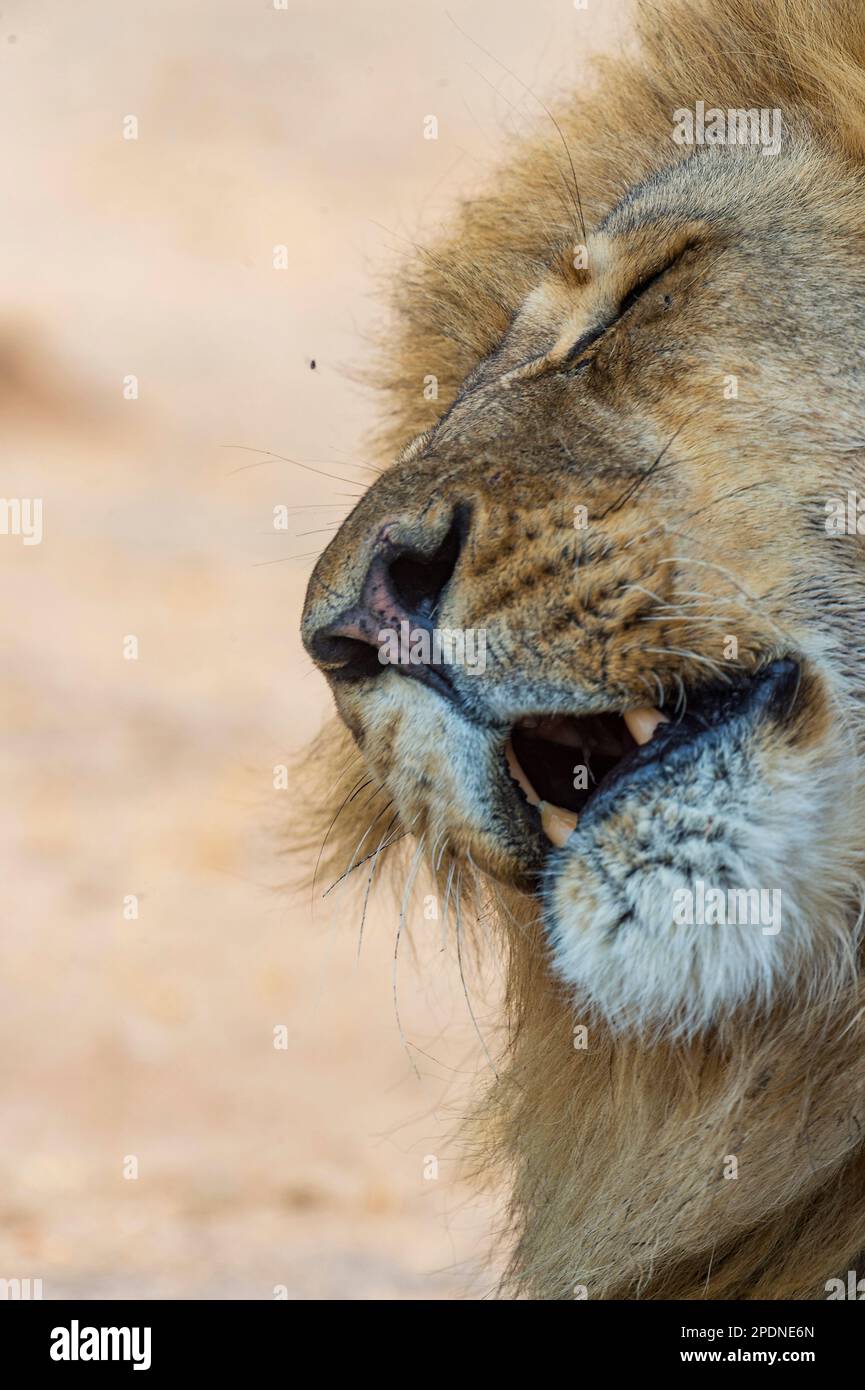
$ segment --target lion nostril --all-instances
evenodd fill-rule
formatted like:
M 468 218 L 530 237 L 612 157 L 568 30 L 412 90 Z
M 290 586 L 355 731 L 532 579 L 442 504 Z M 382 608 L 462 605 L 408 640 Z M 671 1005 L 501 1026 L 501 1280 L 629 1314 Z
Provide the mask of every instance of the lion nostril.
M 453 577 L 468 529 L 468 509 L 460 506 L 455 511 L 447 533 L 434 552 L 425 556 L 420 550 L 394 544 L 387 526 L 379 533 L 378 544 L 366 574 L 358 601 L 312 634 L 307 641 L 307 647 L 316 662 L 339 679 L 368 678 L 384 670 L 388 663 L 379 661 L 379 651 L 386 641 L 389 633 L 406 623 L 411 627 L 429 628 L 444 592 Z
M 443 592 L 453 575 L 463 543 L 466 528 L 463 516 L 457 512 L 442 543 L 431 556 L 425 557 L 409 552 L 396 555 L 386 567 L 391 592 L 409 619 L 429 619 L 438 607 Z

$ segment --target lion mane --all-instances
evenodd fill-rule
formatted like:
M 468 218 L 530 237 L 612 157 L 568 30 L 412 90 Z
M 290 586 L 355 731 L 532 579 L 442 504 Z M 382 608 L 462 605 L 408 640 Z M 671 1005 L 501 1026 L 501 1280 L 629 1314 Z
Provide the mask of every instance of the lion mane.
M 467 1124 L 467 1148 L 475 1177 L 508 1188 L 507 1265 L 501 1292 L 508 1297 L 620 1299 L 824 1299 L 827 1282 L 862 1264 L 865 1238 L 865 988 L 859 969 L 832 975 L 757 1015 L 721 1018 L 689 1036 L 643 1038 L 613 1028 L 593 1013 L 587 1049 L 572 1044 L 580 1006 L 551 970 L 534 901 L 489 882 L 484 890 L 496 907 L 507 968 L 506 1043 L 494 1079 Z M 585 223 L 596 223 L 657 166 L 657 148 L 670 142 L 671 112 L 703 100 L 708 107 L 794 110 L 862 179 L 865 163 L 865 18 L 858 0 L 666 0 L 638 5 L 635 46 L 599 64 L 584 90 L 556 104 L 531 137 L 520 142 L 490 188 L 461 207 L 448 234 L 402 269 L 390 294 L 395 314 L 371 377 L 385 392 L 386 408 L 375 447 L 385 463 L 432 424 L 476 365 L 493 350 L 544 268 L 553 225 L 562 239 L 576 235 L 563 210 L 562 177 L 574 178 Z M 345 875 L 373 817 L 394 842 L 403 832 L 343 725 L 332 724 L 308 760 L 326 787 L 316 839 L 326 832 L 325 871 Z M 428 402 L 419 386 L 430 371 L 439 379 L 439 400 Z M 738 1179 L 724 1176 L 730 1155 L 737 1157 Z M 860 225 L 865 225 L 865 184 L 861 181 Z

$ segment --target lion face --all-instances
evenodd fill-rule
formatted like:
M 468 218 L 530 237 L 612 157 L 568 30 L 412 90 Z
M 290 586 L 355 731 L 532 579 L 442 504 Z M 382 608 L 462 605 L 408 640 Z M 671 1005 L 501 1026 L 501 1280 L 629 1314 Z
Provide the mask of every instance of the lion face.
M 307 595 L 303 640 L 332 685 L 337 707 L 410 834 L 422 839 L 434 865 L 457 861 L 539 900 L 553 970 L 618 1025 L 691 1030 L 751 1002 L 769 1002 L 796 979 L 843 969 L 851 950 L 860 797 L 853 771 L 861 754 L 862 655 L 854 634 L 865 594 L 858 535 L 827 535 L 827 499 L 854 489 L 863 427 L 861 376 L 865 339 L 862 194 L 846 172 L 797 142 L 773 160 L 749 149 L 705 149 L 636 184 L 586 237 L 584 258 L 557 247 L 492 351 L 471 371 L 438 423 L 417 437 L 360 501 L 316 566 Z

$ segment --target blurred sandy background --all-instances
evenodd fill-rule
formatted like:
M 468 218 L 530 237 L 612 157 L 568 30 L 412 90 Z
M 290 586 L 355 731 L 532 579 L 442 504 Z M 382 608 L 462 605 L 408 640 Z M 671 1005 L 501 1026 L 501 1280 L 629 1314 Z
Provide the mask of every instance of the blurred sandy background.
M 518 126 L 539 114 L 525 88 L 460 32 L 443 7 L 423 3 L 274 0 L 79 0 L 73 5 L 26 0 L 0 12 L 0 78 L 3 274 L 0 314 L 1 495 L 44 498 L 43 544 L 1 535 L 3 755 L 0 1003 L 0 1278 L 42 1278 L 45 1297 L 271 1297 L 278 1284 L 293 1298 L 483 1298 L 491 1284 L 483 1266 L 492 1214 L 457 1182 L 450 1136 L 465 1088 L 484 1068 L 452 957 L 416 905 L 411 915 L 419 955 L 400 964 L 400 1011 L 422 1077 L 416 1079 L 395 1021 L 391 989 L 394 909 L 378 905 L 357 963 L 356 908 L 275 891 L 287 872 L 276 831 L 293 792 L 273 790 L 273 772 L 321 723 L 328 699 L 296 636 L 311 560 L 369 475 L 358 463 L 376 403 L 350 382 L 378 318 L 373 278 L 485 175 Z M 455 23 L 546 97 L 611 33 L 618 3 L 563 0 L 453 0 Z M 348 480 L 328 479 L 237 444 L 302 460 Z M 273 508 L 291 509 L 289 532 L 273 530 Z M 494 1011 L 477 1000 L 480 1024 L 494 1038 Z M 438 116 L 439 140 L 423 140 L 425 115 Z M 123 659 L 126 636 L 138 637 L 139 660 Z M 287 246 L 287 270 L 272 267 L 277 245 Z M 123 398 L 126 377 L 138 377 L 138 399 Z M 138 920 L 123 916 L 129 894 L 139 898 Z M 138 139 L 123 139 L 127 116 L 138 118 Z M 423 1177 L 429 1155 L 440 1160 L 437 1180 Z M 123 1177 L 127 1155 L 138 1160 L 138 1179 Z M 273 1048 L 276 1026 L 287 1027 L 288 1047 Z

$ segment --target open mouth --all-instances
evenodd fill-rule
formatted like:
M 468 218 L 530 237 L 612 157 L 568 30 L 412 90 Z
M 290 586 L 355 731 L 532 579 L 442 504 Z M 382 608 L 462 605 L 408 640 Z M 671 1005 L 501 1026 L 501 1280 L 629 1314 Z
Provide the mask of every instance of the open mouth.
M 529 805 L 538 813 L 544 833 L 555 847 L 563 848 L 590 807 L 599 805 L 619 785 L 657 775 L 663 765 L 674 772 L 676 766 L 696 755 L 700 742 L 736 720 L 754 721 L 769 714 L 784 718 L 791 712 L 799 686 L 799 665 L 787 658 L 771 663 L 753 676 L 693 693 L 677 717 L 643 705 L 623 712 L 580 716 L 543 714 L 524 716 L 512 728 L 504 749 L 508 772 Z

